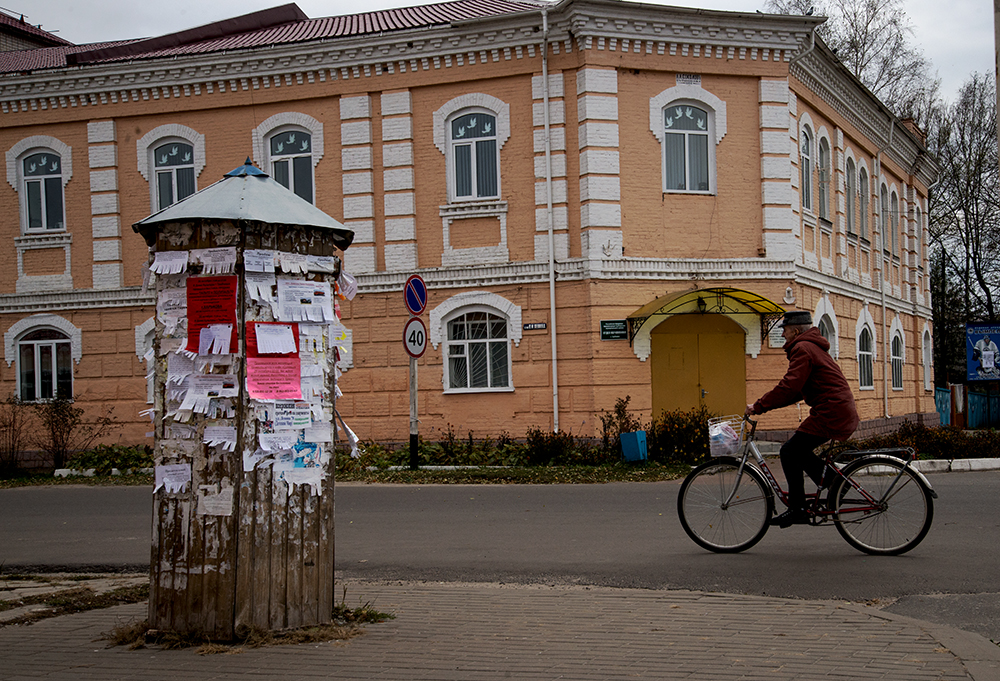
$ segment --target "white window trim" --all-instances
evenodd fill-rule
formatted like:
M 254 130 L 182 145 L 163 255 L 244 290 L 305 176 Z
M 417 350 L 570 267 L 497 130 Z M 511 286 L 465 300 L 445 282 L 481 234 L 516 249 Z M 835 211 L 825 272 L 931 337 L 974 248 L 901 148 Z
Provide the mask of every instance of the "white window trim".
M 820 321 L 825 314 L 831 322 L 835 336 L 831 340 L 830 355 L 835 359 L 839 359 L 839 321 L 828 294 L 824 294 L 818 302 L 812 317 L 817 320 L 816 326 L 818 327 Z
M 923 374 L 923 386 L 925 391 L 933 392 L 934 388 L 933 381 L 933 355 L 932 336 L 928 324 L 925 322 L 921 336 L 921 342 Z
M 433 132 L 434 144 L 445 157 L 446 161 L 447 200 L 450 205 L 459 205 L 471 202 L 493 206 L 502 203 L 502 189 L 503 181 L 500 152 L 511 134 L 510 108 L 506 102 L 485 93 L 469 93 L 450 100 L 433 113 Z M 451 137 L 449 129 L 450 122 L 455 116 L 479 110 L 496 117 L 497 165 L 497 197 L 481 199 L 475 196 L 460 199 L 454 196 L 454 158 L 450 152 L 451 144 Z
M 878 360 L 877 352 L 878 342 L 874 320 L 868 308 L 868 303 L 865 302 L 856 324 L 855 331 L 855 358 L 858 364 L 859 371 L 858 378 L 860 391 L 875 390 L 875 382 L 874 369 Z M 862 386 L 860 382 L 860 366 L 861 362 L 860 349 L 860 340 L 862 332 L 866 328 L 871 336 L 872 374 L 872 386 Z
M 149 185 L 150 195 L 150 208 L 153 213 L 158 212 L 157 197 L 157 189 L 151 159 L 154 148 L 160 144 L 175 139 L 191 144 L 193 148 L 193 162 L 195 177 L 195 190 L 197 191 L 198 179 L 206 164 L 205 141 L 205 136 L 186 126 L 175 124 L 166 124 L 153 129 L 144 135 L 136 143 L 137 155 L 137 169 Z
M 836 208 L 831 206 L 836 194 L 836 188 L 834 182 L 835 173 L 834 164 L 834 148 L 827 130 L 823 126 L 817 135 L 815 164 L 816 172 L 816 195 L 817 203 L 816 216 L 831 223 L 836 212 Z M 821 201 L 822 195 L 822 160 L 821 147 L 825 141 L 827 152 L 828 177 L 826 183 L 826 202 Z M 823 210 L 825 202 L 825 211 Z
M 859 236 L 859 230 L 858 209 L 860 204 L 859 199 L 859 182 L 858 165 L 849 148 L 845 153 L 846 157 L 844 162 L 845 172 L 844 184 L 845 200 L 844 208 L 845 212 L 845 232 L 852 236 Z M 853 179 L 853 188 L 850 184 Z
M 661 191 L 665 193 L 715 195 L 717 191 L 716 157 L 715 148 L 727 133 L 727 123 L 726 102 L 698 85 L 677 85 L 661 92 L 649 100 L 649 120 L 650 130 L 661 146 L 660 156 L 661 160 Z M 674 104 L 692 104 L 707 110 L 709 121 L 709 139 L 714 137 L 715 145 L 709 145 L 709 191 L 705 191 L 666 189 L 666 162 L 664 116 L 664 110 Z
M 66 232 L 69 221 L 69 211 L 66 203 L 65 188 L 72 176 L 72 148 L 55 137 L 38 135 L 25 138 L 16 143 L 6 152 L 7 180 L 19 197 L 20 231 L 21 235 L 34 235 Z M 23 195 L 23 175 L 21 162 L 27 155 L 49 149 L 60 156 L 63 196 L 64 230 L 42 230 L 28 231 L 27 203 Z
M 311 138 L 313 178 L 313 203 L 316 203 L 316 190 L 315 169 L 325 152 L 322 122 L 306 114 L 295 112 L 282 112 L 269 117 L 252 131 L 252 140 L 253 158 L 259 168 L 270 175 L 271 164 L 269 139 L 274 135 L 291 130 L 301 130 L 310 134 Z
M 36 314 L 22 319 L 14 323 L 4 335 L 4 346 L 5 358 L 8 368 L 17 358 L 18 354 L 17 349 L 20 339 L 29 332 L 41 329 L 50 328 L 62 332 L 69 338 L 71 345 L 71 355 L 74 362 L 78 364 L 82 358 L 82 331 L 64 318 L 53 314 Z
M 801 209 L 804 214 L 815 215 L 815 185 L 814 178 L 817 159 L 814 149 L 817 139 L 814 127 L 808 114 L 804 114 L 800 120 L 798 135 L 798 166 L 800 198 Z M 803 158 L 809 159 L 809 166 L 808 173 L 803 172 Z M 807 136 L 809 143 L 804 145 L 803 141 Z M 808 178 L 808 188 L 804 185 Z M 802 153 L 805 146 L 806 153 Z
M 508 340 L 515 347 L 519 346 L 523 333 L 521 307 L 494 293 L 482 292 L 463 292 L 449 298 L 430 311 L 428 332 L 430 342 L 436 351 L 442 344 L 447 348 L 447 323 L 459 315 L 472 311 L 484 311 L 504 317 L 508 323 Z M 500 388 L 467 388 L 457 389 L 449 387 L 448 362 L 447 356 L 442 356 L 442 384 L 444 392 L 451 394 L 497 392 L 510 392 L 514 391 L 513 374 L 513 351 L 508 348 L 508 366 L 509 386 Z

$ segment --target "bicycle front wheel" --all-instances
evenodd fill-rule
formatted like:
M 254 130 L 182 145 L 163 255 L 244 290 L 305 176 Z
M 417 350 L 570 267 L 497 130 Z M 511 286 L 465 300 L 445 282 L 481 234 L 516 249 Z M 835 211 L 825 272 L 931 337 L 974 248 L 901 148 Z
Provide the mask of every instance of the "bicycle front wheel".
M 739 475 L 739 460 L 729 457 L 722 457 L 698 466 L 687 477 L 681 485 L 678 500 L 678 514 L 682 527 L 691 539 L 704 548 L 714 552 L 731 553 L 745 550 L 759 542 L 767 531 L 773 510 L 773 497 L 761 475 L 752 466 L 744 466 L 743 473 Z
M 933 503 L 931 493 L 922 479 L 897 458 L 870 455 L 846 466 L 839 484 L 829 492 L 836 527 L 847 542 L 862 552 L 875 555 L 898 555 L 910 550 L 922 541 L 929 530 L 933 517 Z

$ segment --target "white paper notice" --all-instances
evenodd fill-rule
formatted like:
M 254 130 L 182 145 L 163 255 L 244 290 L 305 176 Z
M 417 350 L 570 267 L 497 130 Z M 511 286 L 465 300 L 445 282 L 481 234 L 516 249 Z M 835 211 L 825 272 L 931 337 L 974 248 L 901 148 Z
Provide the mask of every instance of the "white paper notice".
M 280 321 L 295 321 L 323 323 L 332 321 L 336 318 L 334 314 L 330 282 L 315 282 L 284 278 L 278 278 L 277 282 L 278 294 L 278 316 Z
M 211 446 L 221 447 L 230 452 L 235 451 L 237 436 L 237 432 L 235 427 L 227 426 L 206 426 L 203 435 L 203 442 Z
M 353 300 L 357 292 L 357 283 L 355 278 L 344 270 L 342 270 L 340 275 L 337 280 L 340 293 L 348 300 Z
M 300 468 L 286 469 L 281 474 L 281 478 L 289 485 L 290 489 L 293 493 L 297 485 L 305 485 L 312 488 L 312 493 L 318 496 L 322 494 L 322 481 L 325 477 L 325 471 L 321 468 L 318 467 L 314 468 Z
M 255 324 L 258 353 L 267 354 L 287 354 L 296 352 L 296 346 L 293 331 L 291 325 L 279 324 Z
M 188 263 L 188 251 L 162 251 L 155 254 L 153 263 L 150 267 L 151 271 L 157 274 L 177 274 L 185 271 Z
M 325 443 L 332 442 L 332 423 L 317 423 L 305 429 L 303 438 L 306 442 Z
M 303 274 L 308 272 L 308 257 L 304 254 L 299 254 L 279 252 L 278 259 L 282 272 L 294 274 L 300 273 Z
M 298 433 L 293 431 L 292 432 L 270 433 L 263 433 L 259 434 L 258 439 L 261 449 L 267 452 L 273 452 L 284 451 L 292 449 L 298 440 Z
M 250 249 L 243 252 L 244 268 L 246 272 L 271 273 L 275 272 L 275 252 L 271 250 Z
M 235 375 L 228 375 L 214 374 L 212 375 L 191 375 L 188 380 L 189 385 L 187 393 L 178 411 L 184 411 L 204 414 L 208 413 L 212 398 L 227 397 L 238 397 L 239 386 Z
M 199 485 L 197 515 L 225 516 L 231 516 L 233 509 L 233 487 L 224 482 L 220 491 L 219 485 Z
M 167 381 L 168 385 L 173 384 L 180 385 L 194 370 L 194 364 L 192 359 L 186 356 L 175 353 L 170 353 L 167 357 L 167 366 L 168 370 Z
M 154 493 L 162 488 L 168 493 L 178 493 L 183 492 L 186 486 L 191 480 L 191 464 L 172 464 L 155 466 L 155 482 Z
M 214 324 L 202 328 L 200 332 L 199 343 L 199 355 L 207 355 L 214 354 L 225 355 L 230 353 L 230 344 L 233 326 L 232 324 Z
M 274 404 L 273 417 L 273 423 L 275 431 L 300 430 L 311 425 L 311 410 L 308 402 L 282 401 L 276 401 Z
M 246 272 L 245 276 L 247 295 L 254 301 L 260 303 L 274 303 L 273 288 L 276 283 L 275 275 L 272 273 L 262 272 Z
M 234 268 L 236 260 L 236 251 L 235 247 L 222 247 L 224 248 L 203 249 L 191 250 L 191 259 L 203 265 L 202 274 L 224 274 L 231 273 Z
M 307 255 L 308 265 L 308 270 L 312 272 L 335 273 L 337 265 L 337 258 L 333 256 L 323 256 Z
M 269 453 L 264 451 L 265 450 L 259 448 L 252 452 L 249 450 L 244 450 L 243 457 L 243 472 L 253 471 L 262 460 L 269 456 Z

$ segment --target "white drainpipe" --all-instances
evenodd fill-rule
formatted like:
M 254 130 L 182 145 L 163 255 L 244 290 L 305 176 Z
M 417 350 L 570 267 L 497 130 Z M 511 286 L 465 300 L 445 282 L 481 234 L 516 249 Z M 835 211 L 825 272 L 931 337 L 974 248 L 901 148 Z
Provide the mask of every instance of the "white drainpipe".
M 546 189 L 546 214 L 547 220 L 550 332 L 552 378 L 553 432 L 559 432 L 559 415 L 557 341 L 555 283 L 555 255 L 551 149 L 550 122 L 550 99 L 547 52 L 549 27 L 547 17 L 547 10 L 543 9 L 541 13 L 543 29 L 542 63 L 545 157 Z

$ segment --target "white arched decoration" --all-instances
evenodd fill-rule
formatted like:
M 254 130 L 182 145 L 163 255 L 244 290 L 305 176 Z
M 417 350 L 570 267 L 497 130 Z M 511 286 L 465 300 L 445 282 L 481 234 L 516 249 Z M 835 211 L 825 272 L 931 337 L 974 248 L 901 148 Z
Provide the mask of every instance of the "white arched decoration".
M 82 331 L 64 318 L 53 314 L 36 314 L 22 319 L 14 323 L 4 335 L 4 347 L 6 364 L 10 366 L 17 358 L 17 344 L 19 339 L 30 331 L 43 328 L 52 328 L 64 333 L 70 340 L 72 359 L 78 364 L 82 357 Z
M 61 170 L 62 174 L 61 179 L 64 188 L 72 176 L 72 148 L 55 137 L 44 135 L 37 135 L 22 139 L 13 145 L 6 153 L 7 181 L 16 192 L 20 192 L 21 182 L 21 169 L 18 160 L 28 152 L 35 149 L 50 149 L 60 155 Z
M 830 355 L 835 359 L 839 359 L 839 321 L 828 294 L 824 293 L 818 302 L 813 315 L 814 325 L 818 326 L 820 321 L 824 315 L 830 320 L 833 327 L 834 335 L 831 341 Z
M 183 139 L 192 145 L 194 154 L 193 163 L 196 178 L 198 177 L 206 164 L 205 157 L 205 136 L 186 126 L 178 124 L 165 124 L 153 129 L 141 137 L 136 143 L 137 155 L 137 169 L 147 182 L 151 181 L 150 172 L 150 147 L 161 139 L 176 138 Z
M 510 340 L 518 347 L 522 336 L 521 307 L 496 294 L 487 292 L 464 292 L 452 296 L 430 311 L 430 322 L 428 330 L 429 340 L 436 350 L 444 338 L 444 320 L 457 310 L 461 308 L 475 305 L 493 308 L 509 320 L 509 326 Z
M 264 121 L 252 131 L 252 144 L 254 159 L 259 168 L 269 173 L 270 149 L 265 143 L 269 135 L 274 131 L 280 128 L 295 127 L 308 131 L 311 136 L 312 164 L 314 169 L 324 155 L 323 123 L 308 115 L 297 112 L 284 112 L 273 115 Z
M 510 135 L 510 109 L 509 104 L 493 96 L 482 93 L 469 93 L 455 98 L 449 101 L 433 113 L 433 137 L 435 146 L 447 157 L 448 151 L 448 137 L 445 123 L 451 115 L 463 109 L 470 108 L 482 108 L 493 112 L 496 116 L 497 129 L 496 134 L 498 151 L 502 148 Z
M 877 329 L 875 325 L 874 320 L 868 308 L 868 301 L 864 301 L 863 306 L 856 323 L 855 332 L 855 351 L 856 355 L 860 342 L 860 338 L 862 330 L 867 327 L 872 337 L 872 349 L 873 361 L 877 361 L 878 340 Z
M 719 144 L 727 132 L 727 124 L 726 103 L 721 99 L 710 92 L 696 85 L 678 85 L 661 92 L 649 100 L 649 120 L 650 130 L 659 142 L 663 144 L 665 132 L 664 128 L 663 109 L 674 101 L 685 100 L 701 102 L 712 110 L 714 117 L 715 144 Z

